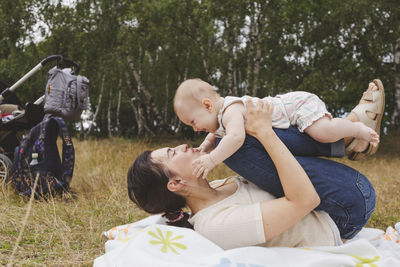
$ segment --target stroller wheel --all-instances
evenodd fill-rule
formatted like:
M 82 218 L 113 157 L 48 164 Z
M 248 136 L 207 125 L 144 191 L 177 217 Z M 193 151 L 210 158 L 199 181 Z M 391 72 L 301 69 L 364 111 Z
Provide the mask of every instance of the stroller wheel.
M 5 180 L 10 177 L 9 176 L 11 172 L 12 162 L 6 155 L 2 154 L 0 154 L 0 182 L 1 180 Z

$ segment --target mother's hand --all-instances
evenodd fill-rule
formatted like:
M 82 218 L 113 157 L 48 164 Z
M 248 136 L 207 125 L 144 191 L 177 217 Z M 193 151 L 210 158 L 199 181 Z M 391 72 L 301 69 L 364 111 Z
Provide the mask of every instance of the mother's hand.
M 256 137 L 262 132 L 272 130 L 272 119 L 273 105 L 267 102 L 260 99 L 255 103 L 251 100 L 246 100 L 247 113 L 247 117 L 245 127 L 247 133 Z

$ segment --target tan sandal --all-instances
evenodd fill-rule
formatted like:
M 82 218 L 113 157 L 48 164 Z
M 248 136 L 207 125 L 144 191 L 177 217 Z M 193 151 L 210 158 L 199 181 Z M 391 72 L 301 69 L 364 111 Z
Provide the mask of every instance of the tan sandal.
M 375 130 L 379 136 L 380 132 L 380 128 L 385 106 L 385 97 L 384 88 L 382 82 L 378 79 L 372 80 L 378 88 L 378 90 L 368 90 L 363 93 L 361 100 L 367 101 L 369 103 L 359 103 L 351 112 L 355 113 L 359 120 L 360 121 L 367 126 Z M 349 159 L 354 160 L 358 160 L 362 158 L 366 155 L 373 155 L 378 150 L 378 145 L 374 146 L 369 143 L 367 149 L 362 152 L 351 152 L 348 157 Z M 346 151 L 351 151 L 356 145 L 358 143 L 358 139 L 354 139 L 346 148 Z M 369 112 L 376 114 L 375 119 L 371 119 L 366 113 Z

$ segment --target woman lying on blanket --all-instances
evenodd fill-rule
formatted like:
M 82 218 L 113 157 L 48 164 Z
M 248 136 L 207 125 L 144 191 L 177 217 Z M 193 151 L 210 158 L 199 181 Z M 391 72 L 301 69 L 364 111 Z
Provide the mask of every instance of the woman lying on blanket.
M 233 177 L 208 183 L 205 179 L 197 179 L 193 172 L 192 162 L 204 153 L 186 145 L 143 152 L 135 161 L 128 172 L 128 186 L 129 198 L 148 213 L 160 213 L 164 212 L 172 225 L 191 226 L 198 232 L 225 249 L 253 245 L 276 246 L 293 246 L 338 245 L 344 239 L 352 238 L 367 222 L 375 206 L 375 192 L 367 178 L 355 170 L 343 164 L 320 158 L 317 156 L 344 156 L 344 143 L 352 147 L 346 152 L 354 157 L 354 152 L 364 156 L 361 151 L 370 151 L 367 143 L 348 140 L 331 144 L 318 143 L 306 135 L 298 132 L 297 128 L 292 127 L 286 130 L 272 129 L 270 117 L 272 107 L 267 104 L 259 102 L 257 108 L 248 103 L 246 130 L 248 134 L 242 148 L 224 162 L 242 177 Z M 353 121 L 361 121 L 378 132 L 384 107 L 383 85 L 374 81 L 363 95 L 359 104 L 347 118 Z M 191 218 L 180 210 L 187 205 L 191 210 Z M 269 117 L 269 122 L 265 123 L 265 116 Z

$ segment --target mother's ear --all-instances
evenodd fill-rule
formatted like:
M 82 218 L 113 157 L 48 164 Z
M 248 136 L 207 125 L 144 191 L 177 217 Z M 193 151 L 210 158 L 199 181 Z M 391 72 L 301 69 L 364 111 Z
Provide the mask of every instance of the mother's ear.
M 184 184 L 181 178 L 179 177 L 173 177 L 175 178 L 170 178 L 167 184 L 167 187 L 169 191 L 173 192 L 180 191 L 184 185 Z

